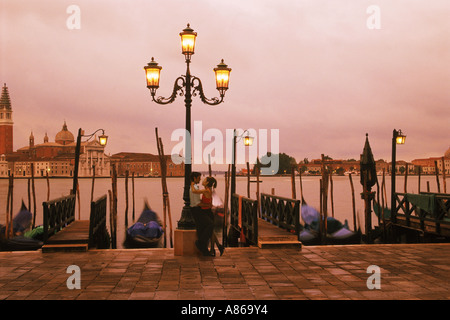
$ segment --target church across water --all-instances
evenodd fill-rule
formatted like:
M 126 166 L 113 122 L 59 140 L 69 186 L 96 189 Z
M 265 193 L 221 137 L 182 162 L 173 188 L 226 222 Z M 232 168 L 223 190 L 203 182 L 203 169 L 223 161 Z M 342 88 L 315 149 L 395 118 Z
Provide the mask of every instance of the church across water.
M 75 162 L 75 155 L 76 143 L 74 135 L 69 130 L 65 120 L 62 126 L 62 129 L 56 134 L 53 142 L 49 140 L 47 132 L 39 144 L 35 138 L 33 132 L 30 133 L 28 145 L 20 148 L 15 153 L 13 150 L 13 127 L 11 101 L 9 94 L 8 87 L 4 83 L 0 100 L 0 177 L 8 177 L 11 173 L 16 177 L 31 177 L 32 173 L 36 177 L 73 177 Z M 110 177 L 110 157 L 104 153 L 104 146 L 101 145 L 96 136 L 94 139 L 86 142 L 81 142 L 79 167 L 78 172 L 78 177 L 91 177 L 95 174 L 96 177 Z

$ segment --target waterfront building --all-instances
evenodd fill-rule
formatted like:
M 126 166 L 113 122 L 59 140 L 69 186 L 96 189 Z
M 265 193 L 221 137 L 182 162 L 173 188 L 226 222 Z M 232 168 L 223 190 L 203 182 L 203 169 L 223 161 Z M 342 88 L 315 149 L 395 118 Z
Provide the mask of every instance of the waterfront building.
M 120 152 L 111 156 L 111 165 L 116 165 L 117 175 L 120 176 L 125 176 L 127 170 L 130 177 L 133 173 L 137 177 L 153 177 L 161 176 L 161 168 L 158 154 L 142 153 Z M 166 176 L 170 177 L 173 176 L 184 176 L 184 163 L 178 164 L 173 163 L 171 155 L 165 156 L 167 163 L 167 171 Z
M 420 166 L 422 174 L 436 174 L 436 165 L 440 174 L 443 174 L 445 169 L 445 173 L 448 177 L 450 174 L 450 147 L 444 154 L 443 156 L 439 157 L 434 157 L 419 159 L 415 159 L 411 162 L 416 166 Z
M 11 171 L 17 177 L 31 177 L 33 175 L 36 177 L 73 177 L 75 160 L 75 155 L 76 143 L 73 135 L 68 129 L 65 121 L 62 128 L 63 129 L 56 134 L 54 142 L 50 142 L 46 132 L 42 143 L 36 144 L 33 132 L 31 132 L 28 145 L 6 155 L 6 159 L 8 163 L 8 170 L 2 173 L 0 161 L 0 176 L 6 177 Z M 105 155 L 104 150 L 104 146 L 101 146 L 96 136 L 93 141 L 81 142 L 80 149 L 79 170 L 78 177 L 92 177 L 95 171 L 95 177 L 110 177 L 110 165 L 109 156 Z M 34 169 L 32 173 L 32 166 Z

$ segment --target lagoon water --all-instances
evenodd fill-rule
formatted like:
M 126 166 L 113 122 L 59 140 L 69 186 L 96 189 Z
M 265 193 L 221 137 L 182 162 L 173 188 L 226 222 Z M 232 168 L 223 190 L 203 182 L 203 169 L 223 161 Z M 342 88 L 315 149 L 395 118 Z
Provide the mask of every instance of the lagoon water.
M 161 178 L 134 178 L 135 196 L 135 219 L 137 220 L 143 208 L 145 198 L 163 221 L 163 204 Z M 334 217 L 343 222 L 347 219 L 351 230 L 353 228 L 353 215 L 352 194 L 349 176 L 333 176 Z M 167 178 L 173 231 L 175 230 L 184 204 L 182 199 L 184 178 Z M 269 176 L 260 177 L 263 182 L 259 184 L 260 192 L 270 194 L 274 188 L 275 195 L 292 198 L 291 177 Z M 320 205 L 320 176 L 302 176 L 302 194 L 306 202 L 318 209 Z M 125 211 L 126 205 L 125 178 L 118 178 L 118 198 L 117 247 L 121 249 L 125 231 Z M 80 207 L 76 206 L 76 219 L 89 219 L 89 214 L 92 184 L 92 179 L 83 178 L 79 180 L 80 190 Z M 46 201 L 48 192 L 47 179 L 35 179 L 36 201 L 36 225 L 42 224 L 43 218 L 42 202 Z M 28 206 L 28 184 L 27 179 L 14 179 L 13 213 L 17 213 L 20 209 L 22 200 Z M 72 179 L 56 178 L 58 179 L 50 179 L 50 200 L 69 194 L 73 183 Z M 362 230 L 364 227 L 364 203 L 361 197 L 362 187 L 358 176 L 352 176 L 355 198 L 355 208 Z M 8 179 L 0 179 L 0 224 L 5 224 L 6 218 L 6 205 L 8 189 Z M 94 200 L 111 190 L 111 178 L 96 178 L 94 184 Z M 429 182 L 431 192 L 437 192 L 436 176 L 421 176 L 421 191 L 427 191 L 427 182 Z M 247 178 L 241 176 L 236 178 L 236 192 L 247 197 Z M 129 227 L 132 223 L 132 211 L 133 207 L 132 190 L 132 179 L 128 178 L 128 215 Z M 418 176 L 408 176 L 407 182 L 407 192 L 418 193 Z M 218 182 L 216 191 L 223 199 L 225 191 L 225 179 L 223 174 L 214 176 Z M 398 176 L 396 180 L 397 192 L 404 192 L 404 176 Z M 300 179 L 297 175 L 295 183 L 297 200 L 301 198 L 300 185 Z M 250 183 L 250 197 L 255 200 L 257 187 L 255 183 Z M 390 199 L 390 177 L 386 175 L 386 191 L 388 199 Z M 332 216 L 331 198 L 329 194 L 328 215 Z M 107 225 L 109 231 L 109 200 L 107 214 L 108 218 Z M 377 225 L 377 220 L 374 214 L 372 225 Z M 382 176 L 378 176 L 380 188 Z M 377 189 L 375 184 L 372 191 Z M 442 177 L 440 181 L 442 191 Z M 169 227 L 169 218 L 166 223 Z

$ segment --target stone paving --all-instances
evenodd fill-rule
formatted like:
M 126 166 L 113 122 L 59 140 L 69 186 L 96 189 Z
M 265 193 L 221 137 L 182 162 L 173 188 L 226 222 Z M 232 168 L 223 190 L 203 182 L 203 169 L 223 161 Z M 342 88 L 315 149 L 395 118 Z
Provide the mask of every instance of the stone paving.
M 228 248 L 222 257 L 184 256 L 174 256 L 173 249 L 105 250 L 92 250 L 83 253 L 0 252 L 0 300 L 53 300 L 57 299 L 72 300 L 140 300 L 144 299 L 163 300 L 318 300 L 359 300 L 450 299 L 450 244 L 403 244 L 399 245 L 373 245 L 304 247 L 300 250 L 290 249 Z M 79 269 L 80 289 L 68 289 L 68 283 L 73 284 L 73 278 L 77 273 L 67 272 L 70 265 L 77 265 Z M 373 273 L 369 266 L 378 266 L 380 273 Z

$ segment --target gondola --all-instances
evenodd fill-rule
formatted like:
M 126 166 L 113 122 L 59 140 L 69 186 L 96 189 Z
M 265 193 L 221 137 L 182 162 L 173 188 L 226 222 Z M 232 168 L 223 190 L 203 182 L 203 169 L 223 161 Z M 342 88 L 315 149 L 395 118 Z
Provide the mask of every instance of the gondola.
M 332 217 L 327 217 L 327 235 L 324 243 L 330 245 L 361 244 L 361 233 L 358 231 L 356 232 L 349 230 L 347 219 L 344 223 Z M 320 215 L 317 210 L 310 206 L 306 205 L 302 205 L 302 217 L 305 224 L 302 231 L 300 231 L 299 240 L 305 245 L 318 245 L 322 244 L 319 233 L 319 217 Z
M 126 230 L 125 240 L 123 244 L 125 248 L 157 248 L 162 247 L 163 230 L 161 222 L 156 212 L 153 211 L 146 202 L 143 210 L 138 220 L 131 227 Z
M 13 238 L 6 238 L 5 236 L 6 226 L 0 225 L 0 251 L 32 251 L 40 249 L 43 245 L 43 242 L 39 239 L 37 239 L 25 236 L 26 234 L 26 230 L 30 227 L 32 219 L 32 213 L 28 211 L 22 200 L 22 205 L 20 211 L 16 215 L 13 220 Z

